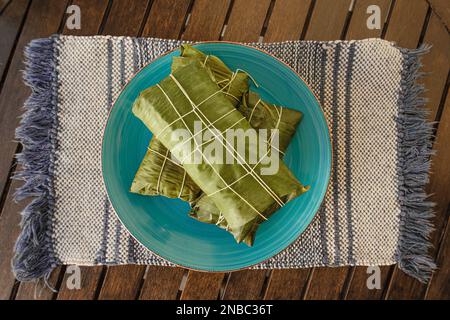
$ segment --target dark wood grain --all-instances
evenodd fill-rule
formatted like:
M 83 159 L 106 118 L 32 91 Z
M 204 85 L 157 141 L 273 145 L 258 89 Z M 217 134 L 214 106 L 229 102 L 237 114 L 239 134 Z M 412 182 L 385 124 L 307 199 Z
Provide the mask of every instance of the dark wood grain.
M 439 153 L 433 163 L 433 171 L 436 172 L 435 176 L 440 175 L 445 176 L 437 181 L 432 181 L 430 185 L 439 188 L 444 188 L 443 192 L 436 194 L 434 200 L 437 201 L 437 216 L 444 219 L 443 225 L 445 225 L 446 230 L 441 237 L 437 239 L 438 247 L 437 245 L 438 255 L 436 261 L 438 266 L 438 270 L 433 275 L 426 292 L 426 299 L 450 299 L 450 227 L 449 223 L 450 211 L 450 196 L 448 190 L 450 183 L 450 151 L 448 147 L 450 143 L 450 93 L 447 88 L 446 99 L 443 110 L 435 143 Z M 433 184 L 438 182 L 438 186 Z M 437 232 L 434 236 L 437 238 Z
M 312 269 L 308 268 L 303 269 L 289 270 L 273 270 L 268 284 L 267 290 L 264 296 L 264 299 L 269 300 L 297 300 L 302 299 L 306 289 L 307 283 L 310 273 Z
M 422 70 L 429 74 L 422 80 L 427 89 L 426 96 L 429 100 L 427 106 L 430 111 L 430 120 L 436 120 L 441 100 L 441 97 L 445 89 L 450 63 L 450 36 L 439 18 L 433 13 L 430 18 L 424 38 L 422 43 L 432 45 L 432 48 L 428 54 L 424 56 L 422 60 L 423 66 Z
M 81 29 L 68 29 L 66 25 L 64 26 L 63 34 L 68 35 L 84 36 L 88 36 L 97 34 L 100 27 L 106 10 L 108 6 L 108 0 L 73 0 L 72 4 L 80 7 L 81 13 Z
M 167 38 L 174 39 L 178 38 L 184 24 L 188 10 L 192 0 L 180 0 L 176 1 L 170 0 L 155 0 L 152 4 L 151 10 L 143 30 L 142 36 L 148 37 Z
M 447 228 L 441 247 L 441 251 L 438 257 L 437 261 L 439 268 L 435 273 L 432 278 L 428 291 L 426 295 L 426 299 L 435 300 L 450 300 L 450 259 L 448 259 L 450 252 L 450 229 L 447 221 Z
M 188 277 L 184 288 L 181 295 L 181 300 L 214 300 L 218 299 L 220 291 L 224 277 L 224 273 L 210 273 L 189 271 Z
M 383 298 L 384 290 L 388 283 L 391 270 L 391 266 L 380 266 L 380 288 L 375 288 L 369 289 L 367 285 L 367 280 L 370 275 L 367 272 L 368 267 L 364 266 L 359 267 L 354 267 L 352 271 L 352 276 L 349 282 L 348 290 L 343 298 L 349 300 L 379 300 Z
M 11 54 L 17 37 L 19 33 L 24 19 L 26 15 L 27 9 L 29 4 L 29 0 L 16 0 L 10 4 L 0 16 L 0 86 L 1 91 L 1 80 L 8 63 Z
M 223 297 L 221 297 L 225 300 L 251 300 L 258 299 L 262 298 L 262 292 L 264 284 L 266 280 L 267 270 L 244 270 L 231 273 L 228 280 Z
M 145 272 L 146 266 L 128 265 L 125 266 L 109 266 L 98 298 L 100 300 L 133 300 L 138 297 L 141 283 Z
M 67 281 L 69 280 L 70 274 L 64 272 L 64 277 L 61 283 L 61 285 L 57 294 L 57 300 L 93 300 L 95 297 L 98 282 L 102 273 L 103 268 L 102 266 L 88 267 L 80 266 L 81 282 L 80 290 L 75 288 L 71 289 L 67 286 Z
M 0 0 L 0 11 L 1 13 L 3 9 L 4 11 L 7 6 L 8 5 L 9 5 L 11 0 Z
M 384 22 L 388 16 L 390 5 L 391 0 L 358 0 L 355 4 L 349 25 L 348 30 L 346 34 L 346 39 L 352 40 L 356 40 L 368 38 L 380 37 L 382 33 Z M 369 18 L 369 14 L 367 14 L 367 8 L 371 5 L 376 5 L 380 7 L 381 13 L 381 29 L 373 29 L 371 30 L 367 28 L 367 19 Z
M 22 107 L 25 100 L 31 91 L 23 84 L 21 71 L 24 67 L 22 61 L 22 53 L 27 43 L 34 38 L 45 37 L 57 32 L 66 6 L 66 1 L 54 0 L 43 0 L 38 3 L 33 2 L 30 9 L 13 56 L 0 98 L 0 109 L 2 113 L 0 120 L 0 151 L 0 188 L 2 192 L 6 184 L 6 180 L 10 171 L 13 157 L 17 147 L 17 143 L 14 139 L 14 131 L 18 124 L 19 115 L 23 112 Z M 14 181 L 7 195 L 0 219 L 0 272 L 0 297 L 7 298 L 14 284 L 14 277 L 11 272 L 11 262 L 13 246 L 20 232 L 18 225 L 20 220 L 19 212 L 24 208 L 25 202 L 18 205 L 13 202 L 13 192 L 20 184 Z
M 428 5 L 426 1 L 421 0 L 417 1 L 403 0 L 396 0 L 393 9 L 390 20 L 385 37 L 388 40 L 395 41 L 400 46 L 408 48 L 416 48 L 419 40 L 428 9 Z
M 218 0 L 214 1 L 204 0 L 196 0 L 194 4 L 188 23 L 186 30 L 182 36 L 183 39 L 196 41 L 201 40 L 219 40 L 225 20 L 228 9 L 231 2 L 230 0 Z
M 307 18 L 308 13 L 310 9 L 312 1 L 310 0 L 286 0 L 284 1 L 277 1 L 274 6 L 264 38 L 264 42 L 274 42 L 290 40 L 299 40 Z
M 113 1 L 113 5 L 112 5 L 108 20 L 107 20 L 102 34 L 120 36 L 137 36 L 141 28 L 147 7 L 150 5 L 149 0 L 121 0 L 119 1 Z
M 225 30 L 223 40 L 247 42 L 254 42 L 258 41 L 265 21 L 270 4 L 270 0 L 235 0 L 233 7 L 231 11 L 227 26 Z
M 19 212 L 23 210 L 26 204 L 25 202 L 18 204 L 13 201 L 13 192 L 9 192 L 5 202 L 5 204 L 0 217 L 0 239 L 1 243 L 0 250 L 0 283 L 2 284 L 0 287 L 0 300 L 9 299 L 15 280 L 11 270 L 11 260 L 13 256 L 13 248 L 20 231 L 19 222 L 20 224 L 20 216 Z M 11 190 L 14 190 L 22 184 L 18 181 L 14 181 L 11 186 Z
M 311 275 L 310 282 L 305 294 L 305 300 L 336 300 L 340 299 L 344 288 L 345 282 L 347 276 L 349 271 L 349 267 L 325 268 L 315 268 L 314 269 Z
M 433 11 L 439 18 L 439 19 L 443 25 L 448 29 L 446 30 L 450 29 L 450 6 L 448 0 L 427 0 L 433 10 Z
M 177 297 L 180 285 L 183 278 L 187 270 L 180 268 L 173 268 L 154 266 L 149 266 L 146 276 L 139 298 L 141 300 L 175 300 Z
M 305 38 L 307 40 L 339 40 L 344 28 L 347 16 L 350 8 L 351 0 L 343 0 L 339 1 L 331 0 L 317 0 L 312 14 Z

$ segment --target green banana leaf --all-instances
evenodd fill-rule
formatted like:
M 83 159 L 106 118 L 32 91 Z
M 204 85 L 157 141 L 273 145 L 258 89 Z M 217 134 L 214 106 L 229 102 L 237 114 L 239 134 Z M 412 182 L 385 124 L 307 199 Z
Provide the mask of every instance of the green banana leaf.
M 131 192 L 143 195 L 162 195 L 171 198 L 178 198 L 190 202 L 194 201 L 199 195 L 201 190 L 196 185 L 188 175 L 186 175 L 183 168 L 170 161 L 171 155 L 163 145 L 154 136 L 150 141 L 148 149 L 135 175 L 130 190 Z M 171 69 L 174 71 L 181 67 L 185 66 L 195 60 L 199 60 L 206 69 L 210 77 L 217 83 L 220 88 L 227 88 L 223 92 L 233 105 L 237 106 L 240 102 L 243 94 L 248 92 L 248 75 L 244 72 L 240 71 L 233 73 L 220 59 L 215 56 L 205 54 L 189 45 L 185 44 L 180 47 L 181 56 L 173 58 Z
M 245 140 L 245 155 L 229 150 L 228 142 L 223 142 L 228 153 L 242 160 L 234 163 L 211 163 L 205 155 L 205 151 L 214 141 L 200 148 L 201 163 L 187 161 L 182 164 L 187 173 L 192 179 L 212 200 L 227 222 L 229 230 L 239 230 L 238 242 L 243 241 L 262 221 L 266 220 L 265 213 L 271 213 L 287 202 L 309 190 L 298 181 L 281 160 L 276 172 L 270 175 L 260 175 L 265 165 L 259 162 L 251 168 L 246 164 L 251 161 L 251 152 L 268 141 L 257 136 L 257 141 Z M 180 145 L 179 137 L 173 134 L 182 129 L 188 129 L 192 138 L 196 124 L 200 121 L 223 134 L 231 127 L 247 132 L 253 130 L 249 122 L 237 111 L 232 103 L 213 80 L 204 65 L 196 59 L 190 63 L 179 68 L 157 85 L 144 90 L 136 100 L 132 108 L 133 112 L 158 138 L 165 147 L 172 151 L 177 151 Z M 199 144 L 195 139 L 188 139 L 189 144 L 192 151 Z M 269 150 L 267 157 L 270 158 L 273 150 Z
M 282 157 L 290 142 L 302 117 L 301 113 L 297 111 L 273 105 L 260 100 L 259 95 L 253 92 L 249 92 L 243 96 L 242 103 L 238 109 L 246 118 L 252 126 L 257 129 L 272 129 L 277 127 L 280 131 L 279 136 L 279 152 Z M 193 218 L 205 223 L 215 224 L 233 234 L 238 243 L 241 241 L 252 247 L 257 228 L 255 224 L 250 224 L 245 228 L 251 228 L 250 231 L 239 229 L 230 229 L 226 220 L 219 210 L 215 205 L 213 200 L 203 193 L 191 203 L 191 210 L 189 214 Z M 273 212 L 267 211 L 263 214 L 267 217 Z M 243 232 L 247 234 L 243 239 L 241 234 Z M 281 117 L 278 116 L 281 112 Z

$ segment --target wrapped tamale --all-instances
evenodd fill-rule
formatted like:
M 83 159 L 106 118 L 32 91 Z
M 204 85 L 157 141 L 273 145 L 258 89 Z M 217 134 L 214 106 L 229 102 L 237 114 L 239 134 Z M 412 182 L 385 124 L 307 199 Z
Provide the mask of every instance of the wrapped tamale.
M 254 129 L 270 129 L 277 128 L 279 131 L 279 149 L 280 157 L 282 157 L 296 131 L 297 126 L 301 120 L 302 114 L 297 111 L 281 107 L 262 101 L 257 93 L 249 92 L 243 96 L 242 102 L 238 109 L 246 118 Z M 240 240 L 250 246 L 253 245 L 255 233 L 257 228 L 253 227 L 243 239 L 241 235 L 242 228 L 235 230 L 229 228 L 227 221 L 220 211 L 215 205 L 213 200 L 203 193 L 190 204 L 192 208 L 189 214 L 193 218 L 205 223 L 215 224 L 233 234 L 238 243 Z M 267 211 L 264 214 L 267 218 L 272 212 Z
M 200 190 L 192 180 L 176 162 L 172 161 L 170 152 L 154 137 L 152 137 L 147 151 L 142 162 L 137 171 L 129 191 L 144 195 L 161 195 L 172 198 L 178 198 L 190 202 L 194 200 L 199 196 Z M 232 72 L 218 57 L 211 55 L 207 55 L 189 45 L 185 44 L 180 47 L 180 57 L 173 57 L 171 69 L 174 71 L 179 68 L 185 66 L 195 60 L 199 61 L 205 68 L 211 78 L 217 83 L 220 88 L 224 88 L 223 92 L 233 105 L 237 106 L 240 102 L 243 94 L 248 92 L 248 75 L 243 71 Z
M 281 161 L 277 162 L 277 170 L 268 174 L 263 173 L 267 165 L 260 161 L 255 164 L 251 161 L 253 153 L 267 143 L 267 137 L 262 138 L 255 134 L 256 140 L 244 139 L 245 144 L 244 153 L 237 151 L 224 136 L 231 128 L 246 133 L 254 130 L 249 123 L 211 78 L 206 68 L 196 59 L 190 63 L 179 68 L 158 84 L 143 91 L 133 104 L 133 112 L 169 150 L 176 153 L 177 159 L 182 159 L 181 164 L 193 181 L 209 196 L 226 220 L 229 230 L 240 230 L 239 242 L 255 229 L 259 223 L 267 219 L 264 214 L 275 210 L 307 190 L 292 174 Z M 225 150 L 226 155 L 236 159 L 234 163 L 211 161 L 205 151 L 210 144 L 220 141 Z M 199 143 L 194 136 L 199 122 L 215 139 L 204 145 Z M 180 157 L 180 132 L 188 132 L 188 137 L 181 143 L 193 151 L 186 157 Z M 272 157 L 274 150 L 270 148 L 261 159 L 266 158 L 273 160 L 279 159 L 279 153 Z M 198 155 L 202 161 L 193 161 Z

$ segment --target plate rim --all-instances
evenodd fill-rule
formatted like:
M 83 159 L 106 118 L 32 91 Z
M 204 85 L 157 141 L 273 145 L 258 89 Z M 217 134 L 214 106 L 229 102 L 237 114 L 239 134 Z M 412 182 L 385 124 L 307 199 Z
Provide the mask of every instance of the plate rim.
M 150 61 L 137 70 L 133 75 L 121 89 L 117 97 L 113 102 L 111 107 L 108 111 L 107 118 L 103 127 L 101 143 L 101 173 L 103 182 L 109 202 L 113 209 L 114 214 L 130 235 L 131 237 L 147 250 L 158 257 L 178 267 L 193 271 L 209 273 L 220 272 L 224 273 L 245 270 L 265 262 L 288 249 L 308 228 L 320 209 L 321 204 L 324 202 L 326 194 L 330 188 L 332 167 L 333 167 L 333 142 L 331 138 L 331 131 L 322 106 L 319 99 L 310 86 L 297 71 L 293 69 L 290 65 L 263 49 L 249 45 L 250 44 L 231 41 L 213 40 L 207 40 L 203 41 L 180 41 L 180 46 L 170 50 Z M 106 182 L 104 170 L 104 146 L 105 134 L 113 109 L 123 93 L 133 80 L 146 68 L 160 59 L 179 50 L 181 45 L 186 43 L 195 46 L 201 44 L 229 44 L 239 46 L 258 51 L 272 58 L 286 67 L 298 77 L 308 89 L 313 96 L 319 108 L 324 121 L 329 142 L 329 160 L 326 187 L 319 206 L 302 232 L 301 232 L 283 248 L 273 254 L 269 257 L 262 260 L 243 267 L 223 269 L 200 269 L 174 262 L 170 259 L 152 250 L 138 239 L 135 236 L 128 228 L 122 220 L 111 200 L 108 187 Z

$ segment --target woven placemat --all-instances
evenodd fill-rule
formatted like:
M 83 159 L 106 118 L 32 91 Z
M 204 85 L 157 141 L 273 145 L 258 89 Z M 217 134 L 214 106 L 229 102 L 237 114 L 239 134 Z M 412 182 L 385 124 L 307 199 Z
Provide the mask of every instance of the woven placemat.
M 426 121 L 422 86 L 415 83 L 420 74 L 420 57 L 428 48 L 409 50 L 396 47 L 393 43 L 377 39 L 357 41 L 337 41 L 329 42 L 299 41 L 279 43 L 250 44 L 269 52 L 287 63 L 301 75 L 319 99 L 329 125 L 333 146 L 333 168 L 330 186 L 322 207 L 308 228 L 297 241 L 281 253 L 254 268 L 296 268 L 320 266 L 365 265 L 388 265 L 398 263 L 401 269 L 422 281 L 428 280 L 435 264 L 428 256 L 428 236 L 431 230 L 432 206 L 423 190 L 428 178 L 432 125 Z M 23 152 L 17 156 L 23 169 L 15 178 L 25 180 L 24 184 L 17 192 L 17 198 L 35 197 L 23 212 L 22 232 L 17 242 L 13 267 L 18 280 L 30 280 L 48 276 L 55 267 L 62 264 L 94 265 L 103 264 L 131 264 L 172 265 L 147 250 L 134 240 L 116 217 L 105 193 L 101 172 L 101 139 L 108 112 L 124 85 L 141 67 L 161 55 L 179 46 L 183 42 L 171 40 L 99 36 L 91 37 L 56 36 L 34 40 L 27 47 L 25 81 L 33 91 L 25 106 L 26 111 L 16 135 L 23 145 Z

